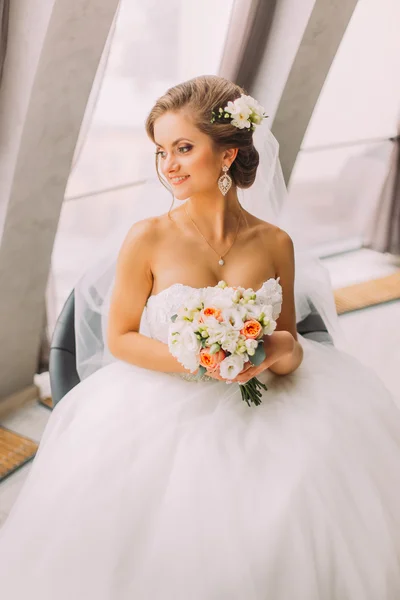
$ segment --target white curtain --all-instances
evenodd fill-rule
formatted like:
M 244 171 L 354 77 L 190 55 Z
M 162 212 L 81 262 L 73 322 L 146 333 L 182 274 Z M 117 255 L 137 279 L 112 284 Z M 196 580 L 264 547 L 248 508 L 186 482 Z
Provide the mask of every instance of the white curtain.
M 9 13 L 9 0 L 0 0 L 0 86 L 1 82 L 3 69 L 6 52 L 7 46 L 8 27 Z
M 365 242 L 365 246 L 379 252 L 386 252 L 400 256 L 400 135 L 393 139 L 393 147 L 390 158 L 389 170 L 376 205 L 376 209 L 366 234 Z

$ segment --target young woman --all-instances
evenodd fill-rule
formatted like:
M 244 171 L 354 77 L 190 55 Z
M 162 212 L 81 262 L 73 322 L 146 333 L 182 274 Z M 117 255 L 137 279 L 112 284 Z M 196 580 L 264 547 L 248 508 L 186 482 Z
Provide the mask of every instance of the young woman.
M 58 404 L 49 421 L 27 481 L 0 534 L 0 586 L 6 600 L 88 600 L 266 600 L 395 600 L 400 598 L 400 415 L 389 393 L 373 373 L 341 350 L 299 337 L 296 330 L 294 246 L 287 232 L 244 209 L 238 199 L 238 188 L 251 189 L 259 162 L 251 124 L 261 127 L 260 106 L 233 83 L 209 75 L 189 81 L 168 90 L 151 111 L 145 127 L 156 147 L 158 174 L 184 204 L 164 214 L 134 223 L 120 249 L 108 318 L 108 348 L 115 359 L 85 379 Z M 239 385 L 227 385 L 218 369 L 202 379 L 186 370 L 168 350 L 168 328 L 174 313 L 195 291 L 215 285 L 223 279 L 231 286 L 251 287 L 267 297 L 280 314 L 276 331 L 264 339 L 266 358 L 257 368 L 248 363 L 234 380 L 242 384 L 255 376 L 268 385 L 260 406 L 248 406 L 242 401 Z M 148 336 L 139 330 L 142 317 L 147 321 Z

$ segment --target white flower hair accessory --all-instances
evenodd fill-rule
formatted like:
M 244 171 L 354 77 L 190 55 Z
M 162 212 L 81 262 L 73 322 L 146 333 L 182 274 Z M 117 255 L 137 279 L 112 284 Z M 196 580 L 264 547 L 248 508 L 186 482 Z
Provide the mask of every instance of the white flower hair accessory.
M 256 126 L 260 124 L 264 118 L 267 118 L 264 108 L 253 98 L 250 96 L 242 94 L 240 97 L 233 101 L 229 101 L 225 108 L 220 107 L 217 111 L 212 111 L 212 115 L 211 124 L 217 121 L 222 122 L 229 122 L 234 126 L 240 129 L 250 129 L 254 131 Z

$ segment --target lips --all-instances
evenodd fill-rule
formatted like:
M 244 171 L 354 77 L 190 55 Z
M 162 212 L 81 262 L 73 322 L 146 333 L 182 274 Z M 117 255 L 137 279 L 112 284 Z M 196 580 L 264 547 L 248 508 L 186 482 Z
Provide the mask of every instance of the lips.
M 181 177 L 174 177 L 170 178 L 170 181 L 172 185 L 176 186 L 181 184 L 187 180 L 190 176 L 183 176 Z

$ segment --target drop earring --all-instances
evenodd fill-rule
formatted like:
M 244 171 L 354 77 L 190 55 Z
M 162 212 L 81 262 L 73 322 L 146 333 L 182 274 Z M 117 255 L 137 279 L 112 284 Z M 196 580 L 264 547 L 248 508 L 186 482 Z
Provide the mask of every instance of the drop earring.
M 225 164 L 222 168 L 223 173 L 218 180 L 218 186 L 222 194 L 225 196 L 228 192 L 232 185 L 232 179 L 227 172 L 230 169 Z

